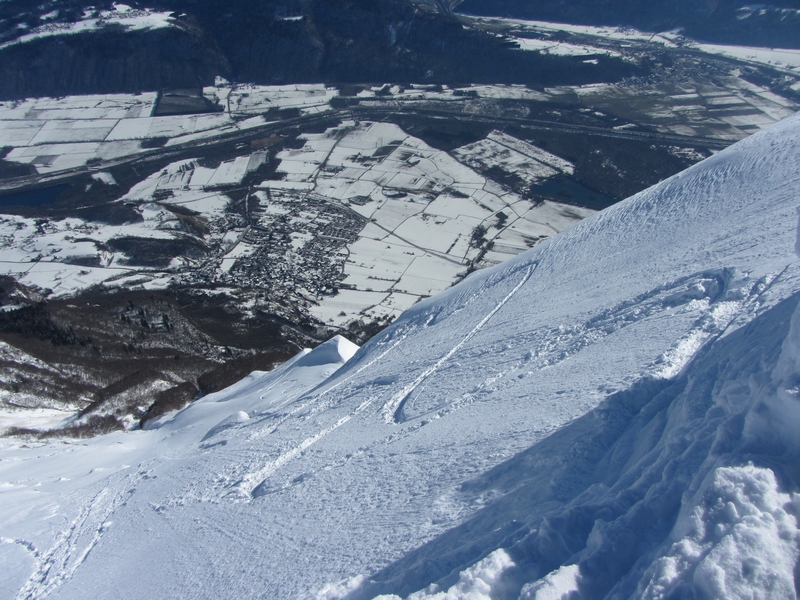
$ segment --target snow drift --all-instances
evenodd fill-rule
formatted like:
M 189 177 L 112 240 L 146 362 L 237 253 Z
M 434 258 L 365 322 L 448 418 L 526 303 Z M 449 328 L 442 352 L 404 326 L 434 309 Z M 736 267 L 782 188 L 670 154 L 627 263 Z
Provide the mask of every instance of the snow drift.
M 590 219 L 503 265 L 474 275 L 444 293 L 418 304 L 359 350 L 338 338 L 270 373 L 260 373 L 154 423 L 152 429 L 111 435 L 82 444 L 3 442 L 0 478 L 3 590 L 23 598 L 102 596 L 126 597 L 415 598 L 794 598 L 798 555 L 800 374 L 800 259 L 794 254 L 800 187 L 800 118 L 791 118 Z

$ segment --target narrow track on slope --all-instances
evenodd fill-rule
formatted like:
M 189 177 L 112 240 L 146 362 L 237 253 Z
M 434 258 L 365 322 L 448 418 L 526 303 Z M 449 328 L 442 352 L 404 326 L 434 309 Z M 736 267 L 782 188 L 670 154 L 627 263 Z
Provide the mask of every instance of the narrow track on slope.
M 332 425 L 305 439 L 299 444 L 282 453 L 276 458 L 257 471 L 246 474 L 236 485 L 236 491 L 238 496 L 256 498 L 264 494 L 261 491 L 269 477 L 318 441 L 348 422 L 373 403 L 374 398 L 370 397 L 351 413 L 344 416 Z
M 452 348 L 433 365 L 421 373 L 416 379 L 406 386 L 388 402 L 383 407 L 384 417 L 387 423 L 400 423 L 404 421 L 403 409 L 406 403 L 415 390 L 429 377 L 433 374 L 465 344 L 480 331 L 491 318 L 519 291 L 532 275 L 536 268 L 537 262 L 526 268 L 524 275 L 517 285 L 474 327 Z
M 17 600 L 31 600 L 49 597 L 73 577 L 102 538 L 108 528 L 112 524 L 110 520 L 115 512 L 136 492 L 137 485 L 147 475 L 142 465 L 131 473 L 121 473 L 116 485 L 108 483 L 79 505 L 78 513 L 55 538 L 50 548 L 45 551 L 38 550 L 31 544 L 22 543 L 30 550 L 36 564 L 32 574 L 16 595 Z

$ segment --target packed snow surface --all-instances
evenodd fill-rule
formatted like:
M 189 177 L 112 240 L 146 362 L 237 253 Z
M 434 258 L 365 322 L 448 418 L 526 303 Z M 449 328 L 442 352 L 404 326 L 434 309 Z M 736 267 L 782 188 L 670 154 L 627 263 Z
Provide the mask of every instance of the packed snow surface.
M 795 598 L 794 574 L 799 553 L 800 413 L 800 260 L 795 252 L 800 183 L 800 118 L 793 117 L 616 206 L 592 216 L 535 248 L 416 305 L 359 350 L 338 337 L 268 373 L 257 373 L 141 430 L 80 441 L 3 440 L 0 455 L 0 589 L 5 597 L 120 598 L 526 598 Z

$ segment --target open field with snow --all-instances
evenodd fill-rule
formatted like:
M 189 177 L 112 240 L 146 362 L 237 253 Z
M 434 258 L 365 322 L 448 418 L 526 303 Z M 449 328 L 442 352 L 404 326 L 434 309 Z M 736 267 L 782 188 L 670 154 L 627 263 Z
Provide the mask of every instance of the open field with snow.
M 278 115 L 268 116 L 269 109 L 296 109 L 308 114 L 330 110 L 329 100 L 337 95 L 337 90 L 316 84 L 283 86 L 231 85 L 221 81 L 220 86 L 204 88 L 203 95 L 223 109 L 219 113 L 154 116 L 158 93 L 76 96 L 56 99 L 45 98 L 0 102 L 0 146 L 7 149 L 6 160 L 35 165 L 39 173 L 52 173 L 125 157 L 132 157 L 151 149 L 154 139 L 167 146 L 195 143 L 222 135 L 250 130 L 280 118 Z
M 339 294 L 330 297 L 321 295 L 311 313 L 325 323 L 342 326 L 359 314 L 370 320 L 398 316 L 413 298 L 420 299 L 445 289 L 475 265 L 486 266 L 524 250 L 592 212 L 561 208 L 558 218 L 468 168 L 473 156 L 482 156 L 484 145 L 504 143 L 505 156 L 495 156 L 493 166 L 514 170 L 519 160 L 527 160 L 542 180 L 570 170 L 570 163 L 505 134 L 492 133 L 478 149 L 468 148 L 448 155 L 403 132 L 398 126 L 389 123 L 347 122 L 322 134 L 306 134 L 303 148 L 281 152 L 278 173 L 285 177 L 274 186 L 272 181 L 264 181 L 259 187 L 270 192 L 271 203 L 307 202 L 311 197 L 326 199 L 361 217 L 363 224 L 356 242 L 348 245 Z M 284 182 L 300 185 L 292 191 Z M 489 256 L 493 244 L 500 248 Z
M 319 134 L 304 134 L 302 147 L 284 150 L 273 159 L 278 165 L 273 179 L 261 180 L 258 175 L 269 162 L 269 154 L 261 149 L 213 164 L 191 159 L 174 162 L 133 186 L 114 203 L 130 212 L 126 223 L 107 224 L 76 218 L 45 220 L 8 215 L 0 219 L 0 272 L 14 276 L 20 283 L 49 291 L 54 297 L 71 295 L 93 286 L 162 288 L 168 285 L 228 285 L 267 288 L 272 296 L 291 298 L 327 327 L 344 327 L 357 320 L 388 322 L 409 306 L 452 285 L 473 269 L 492 265 L 529 248 L 593 212 L 556 203 L 527 200 L 471 169 L 478 160 L 486 167 L 514 171 L 524 162 L 539 181 L 573 172 L 571 163 L 506 134 L 494 132 L 481 142 L 449 154 L 431 147 L 393 124 L 350 121 Z M 117 184 L 110 172 L 95 172 L 96 184 L 112 188 Z
M 794 49 L 768 48 L 688 42 L 688 47 L 710 54 L 716 54 L 743 61 L 766 65 L 788 70 L 800 74 L 800 50 Z
M 502 28 L 518 34 L 538 34 L 551 37 L 553 33 L 564 32 L 600 39 L 627 42 L 644 42 L 661 44 L 667 47 L 676 47 L 672 34 L 658 34 L 638 31 L 627 27 L 620 27 L 579 25 L 564 23 L 556 23 L 541 21 L 491 17 L 467 17 L 474 22 Z
M 607 111 L 634 122 L 649 121 L 661 130 L 681 134 L 740 139 L 798 111 L 797 103 L 749 80 L 733 68 L 728 66 L 729 73 L 709 79 L 703 77 L 701 68 L 670 85 L 621 86 L 610 84 L 591 85 L 550 91 L 568 97 L 573 93 L 577 94 L 581 103 Z M 590 57 L 598 55 L 620 56 L 635 62 L 654 47 L 673 56 L 703 61 L 703 55 L 710 57 L 716 55 L 742 62 L 742 66 L 761 66 L 776 69 L 776 75 L 793 77 L 793 81 L 800 81 L 800 50 L 731 46 L 700 43 L 674 32 L 651 33 L 625 28 L 602 27 L 482 17 L 464 17 L 470 21 L 490 31 L 509 35 L 523 49 L 548 53 Z
M 623 27 L 608 27 L 489 17 L 466 17 L 467 19 L 490 29 L 511 33 L 522 49 L 536 50 L 547 53 L 580 56 L 603 54 L 623 56 L 625 50 L 631 48 L 631 44 L 656 44 L 668 49 L 690 49 L 752 63 L 767 65 L 800 74 L 800 50 L 794 49 L 760 47 L 702 43 L 683 36 L 680 31 L 662 32 L 645 32 Z M 562 39 L 553 39 L 555 34 L 569 33 L 584 44 L 566 42 Z M 609 47 L 608 42 L 614 43 Z
M 35 28 L 11 41 L 0 44 L 0 49 L 14 45 L 21 44 L 45 37 L 69 35 L 100 31 L 107 28 L 120 29 L 127 31 L 137 31 L 158 29 L 173 26 L 173 20 L 168 12 L 158 12 L 147 8 L 139 9 L 120 3 L 115 3 L 110 10 L 97 10 L 90 8 L 84 10 L 83 18 L 74 22 L 59 22 L 54 20 L 58 15 L 58 10 L 43 17 L 45 23 Z

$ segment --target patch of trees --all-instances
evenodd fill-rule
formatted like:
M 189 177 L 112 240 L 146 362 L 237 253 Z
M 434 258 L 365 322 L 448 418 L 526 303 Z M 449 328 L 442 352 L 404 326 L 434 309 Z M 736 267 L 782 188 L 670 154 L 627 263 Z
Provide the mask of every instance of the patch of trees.
M 187 381 L 179 384 L 169 389 L 157 393 L 154 401 L 145 412 L 140 419 L 140 423 L 143 427 L 147 421 L 157 418 L 169 412 L 180 409 L 186 406 L 200 395 L 199 391 L 193 383 Z
M 71 327 L 65 328 L 58 325 L 54 322 L 45 302 L 41 302 L 34 305 L 28 305 L 12 310 L 0 312 L 0 333 L 15 334 L 25 338 L 33 338 L 45 341 L 49 341 L 56 346 L 77 345 L 84 346 L 91 343 L 91 338 L 77 336 Z
M 88 438 L 125 429 L 123 423 L 116 417 L 112 415 L 92 415 L 87 418 L 78 422 L 60 428 L 44 431 L 30 428 L 18 427 L 11 427 L 4 433 L 4 437 L 32 437 L 43 439 L 59 437 Z
M 128 237 L 112 238 L 107 243 L 112 250 L 124 253 L 129 257 L 127 262 L 133 265 L 155 267 L 167 267 L 176 256 L 185 256 L 191 258 L 201 258 L 206 254 L 207 248 L 201 241 L 188 237 L 175 237 L 171 239 L 163 239 Z

